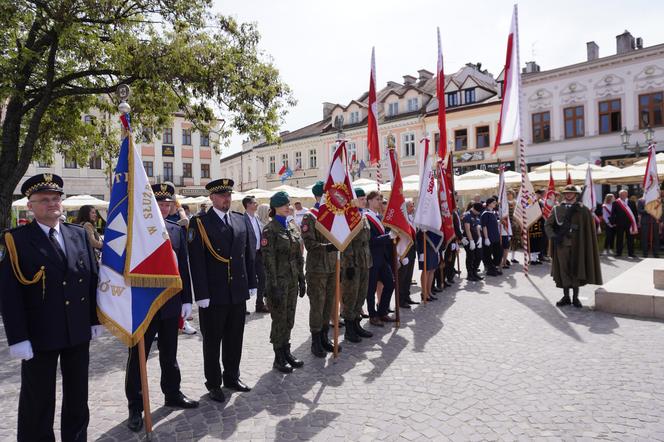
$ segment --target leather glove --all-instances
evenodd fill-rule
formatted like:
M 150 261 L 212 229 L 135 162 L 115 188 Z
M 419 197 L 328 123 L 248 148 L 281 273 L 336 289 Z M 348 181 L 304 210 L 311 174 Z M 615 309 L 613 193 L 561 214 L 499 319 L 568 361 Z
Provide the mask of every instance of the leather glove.
M 196 301 L 197 304 L 199 308 L 205 309 L 205 308 L 209 307 L 210 303 L 210 299 L 208 298 L 206 299 L 204 299 Z
M 91 339 L 95 339 L 99 337 L 103 334 L 104 329 L 104 325 L 92 325 L 91 328 Z
M 190 303 L 184 303 L 182 305 L 181 312 L 181 316 L 185 321 L 192 313 L 192 304 Z
M 408 257 L 406 257 L 402 259 L 401 262 L 403 266 L 407 266 L 409 262 L 409 261 Z
M 471 251 L 475 250 L 476 246 L 474 241 L 470 241 L 469 243 L 469 247 Z
M 305 278 L 301 276 L 299 277 L 298 277 L 299 297 L 301 298 L 305 296 L 306 292 L 306 285 Z
M 330 243 L 326 243 L 325 246 L 326 253 L 327 252 L 334 252 L 338 251 L 338 250 L 334 244 Z
M 482 240 L 480 239 L 479 238 L 476 245 L 478 249 L 481 249 L 482 247 Z
M 355 269 L 352 267 L 347 267 L 345 271 L 346 279 L 351 280 L 354 278 L 355 273 Z
M 9 352 L 11 357 L 24 360 L 31 360 L 34 356 L 30 340 L 26 340 L 9 346 Z
M 463 237 L 462 240 L 463 247 L 464 246 L 468 246 L 469 242 L 467 238 Z
M 451 251 L 456 251 L 458 247 L 457 243 L 455 242 L 454 241 L 451 245 Z
M 250 297 L 255 296 L 257 296 L 257 288 L 252 288 L 254 289 L 249 289 L 249 295 Z
M 484 243 L 484 245 L 488 247 L 489 246 L 491 245 L 491 240 L 490 242 L 489 238 L 485 238 Z

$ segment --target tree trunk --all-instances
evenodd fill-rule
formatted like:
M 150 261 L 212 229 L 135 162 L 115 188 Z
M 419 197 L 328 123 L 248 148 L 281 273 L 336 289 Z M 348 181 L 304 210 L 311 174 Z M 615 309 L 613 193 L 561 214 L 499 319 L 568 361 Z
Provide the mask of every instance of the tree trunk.
M 0 180 L 0 233 L 6 229 L 11 227 L 11 208 L 13 192 L 15 187 L 16 183 L 11 183 L 6 180 Z

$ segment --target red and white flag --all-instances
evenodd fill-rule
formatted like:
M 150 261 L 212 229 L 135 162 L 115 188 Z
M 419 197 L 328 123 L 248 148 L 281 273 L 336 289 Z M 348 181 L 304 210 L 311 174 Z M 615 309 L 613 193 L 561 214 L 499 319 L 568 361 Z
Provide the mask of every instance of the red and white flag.
M 520 110 L 519 106 L 520 84 L 520 76 L 518 60 L 518 35 L 517 10 L 515 4 L 507 45 L 507 52 L 503 78 L 504 78 L 500 118 L 497 131 L 497 134 L 493 148 L 492 155 L 496 153 L 499 145 L 512 142 L 520 138 Z
M 437 28 L 438 50 L 437 73 L 437 83 L 438 113 L 439 143 L 438 153 L 439 157 L 443 160 L 447 158 L 447 144 L 446 121 L 445 91 L 444 93 L 445 83 L 443 61 L 441 40 L 439 27 Z
M 587 207 L 593 214 L 596 207 L 596 198 L 590 165 L 588 165 L 584 186 L 584 188 L 581 200 L 583 205 Z
M 659 182 L 656 159 L 656 146 L 654 143 L 649 146 L 649 154 L 643 183 L 645 206 L 646 211 L 657 220 L 661 219 L 662 213 L 662 206 L 660 196 Z
M 360 210 L 351 204 L 352 200 L 356 198 L 350 179 L 345 141 L 340 141 L 334 152 L 328 175 L 324 187 L 324 192 L 318 210 L 316 228 L 340 251 L 344 251 L 353 238 L 362 228 Z
M 516 202 L 514 216 L 521 226 L 527 229 L 538 220 L 542 215 L 542 211 L 531 183 L 526 173 L 525 178 L 525 185 L 521 187 Z
M 372 48 L 369 92 L 368 103 L 368 125 L 367 146 L 369 153 L 370 165 L 373 166 L 377 165 L 380 161 L 380 151 L 378 135 L 377 120 L 378 115 L 376 97 L 376 79 L 375 56 L 375 49 Z
M 445 244 L 446 247 L 456 236 L 454 228 L 451 202 L 453 202 L 454 198 L 452 191 L 449 185 L 449 179 L 447 175 L 448 172 L 444 165 L 442 160 L 439 160 L 438 165 L 438 185 L 440 208 L 442 221 L 440 230 L 443 232 Z
M 412 228 L 408 220 L 405 198 L 403 194 L 403 185 L 396 152 L 395 148 L 388 148 L 388 154 L 390 165 L 392 187 L 383 222 L 384 225 L 391 228 L 398 236 L 396 249 L 399 259 L 403 259 L 407 254 L 413 242 L 413 233 Z
M 550 176 L 547 191 L 545 195 L 544 202 L 542 210 L 542 215 L 546 220 L 550 215 L 555 205 L 555 184 L 554 179 L 552 173 L 551 166 L 550 168 Z
M 421 177 L 420 192 L 415 215 L 414 224 L 419 228 L 423 230 L 441 234 L 442 218 L 440 208 L 437 180 L 435 176 L 435 172 L 429 152 L 430 139 L 426 138 L 420 142 L 424 142 L 425 146 L 422 153 L 422 161 L 423 167 Z

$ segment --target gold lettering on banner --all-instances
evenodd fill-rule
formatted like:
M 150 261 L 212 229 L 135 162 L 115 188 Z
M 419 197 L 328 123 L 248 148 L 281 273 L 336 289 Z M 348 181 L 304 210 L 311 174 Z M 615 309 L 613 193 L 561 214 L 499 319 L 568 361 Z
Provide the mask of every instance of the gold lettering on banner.
M 112 295 L 115 296 L 121 296 L 123 291 L 125 290 L 125 287 L 121 286 L 111 286 Z
M 153 217 L 152 210 L 152 205 L 153 193 L 150 185 L 146 184 L 144 192 L 142 194 L 142 210 L 144 219 L 150 219 Z
M 147 229 L 150 235 L 154 234 L 157 230 L 157 228 L 153 226 L 148 226 Z
M 128 173 L 126 172 L 119 172 L 121 173 L 116 173 L 114 176 L 114 181 L 115 183 L 126 182 Z
M 100 281 L 98 286 L 99 290 L 103 292 L 107 292 L 109 290 L 110 284 L 110 280 L 106 280 L 108 281 Z

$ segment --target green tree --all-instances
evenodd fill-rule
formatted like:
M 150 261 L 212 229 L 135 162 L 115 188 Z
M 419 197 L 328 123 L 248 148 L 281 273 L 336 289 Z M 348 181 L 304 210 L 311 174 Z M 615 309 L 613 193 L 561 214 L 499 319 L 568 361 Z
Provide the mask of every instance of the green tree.
M 223 143 L 233 131 L 274 141 L 286 107 L 295 104 L 289 88 L 282 82 L 269 57 L 257 49 L 260 36 L 254 24 L 242 24 L 229 17 L 211 14 L 211 0 L 15 0 L 0 2 L 0 105 L 3 117 L 0 144 L 0 230 L 9 226 L 12 193 L 32 161 L 52 159 L 55 153 L 72 155 L 84 164 L 92 151 L 110 159 L 113 155 L 109 145 L 117 114 L 116 88 L 121 83 L 132 85 L 132 124 L 137 135 L 148 129 L 156 133 L 170 122 L 173 111 L 184 111 L 199 131 L 212 131 Z M 87 125 L 82 116 L 92 110 L 102 116 Z

